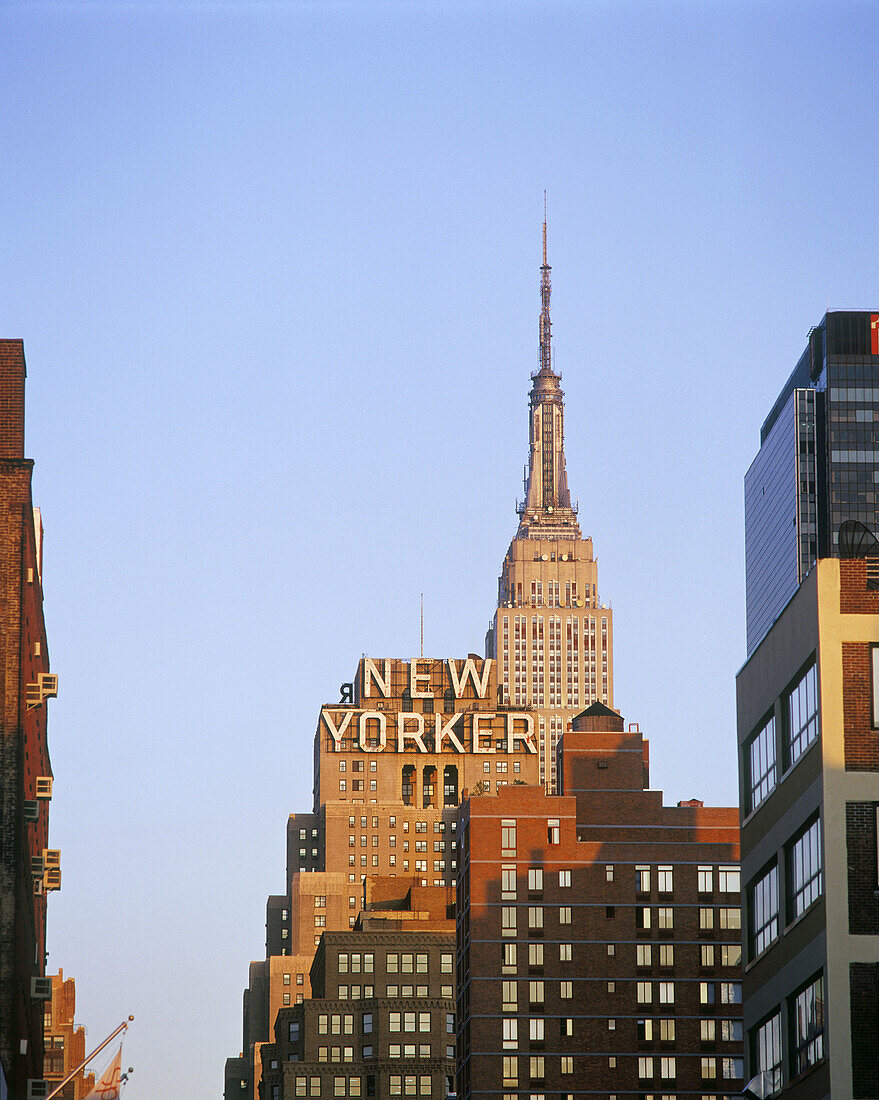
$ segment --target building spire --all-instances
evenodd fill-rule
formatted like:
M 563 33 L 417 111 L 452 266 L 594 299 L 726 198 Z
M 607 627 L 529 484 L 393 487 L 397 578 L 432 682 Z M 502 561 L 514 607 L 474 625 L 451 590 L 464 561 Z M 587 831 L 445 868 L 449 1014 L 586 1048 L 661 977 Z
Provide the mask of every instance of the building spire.
M 541 308 L 539 327 L 539 371 L 552 371 L 550 305 L 551 285 L 550 276 L 551 268 L 547 261 L 547 239 L 546 194 L 545 190 L 544 195 L 543 248 L 543 263 L 541 269 L 541 282 L 540 286 Z
M 564 395 L 560 385 L 561 378 L 552 368 L 550 304 L 551 284 L 547 248 L 546 191 L 544 195 L 543 256 L 540 285 L 541 305 L 539 328 L 539 369 L 531 375 L 533 385 L 530 396 L 529 423 L 529 465 L 525 481 L 525 499 L 516 507 L 521 519 L 517 537 L 580 537 L 576 515 L 577 509 L 572 506 L 565 467 L 564 440 Z

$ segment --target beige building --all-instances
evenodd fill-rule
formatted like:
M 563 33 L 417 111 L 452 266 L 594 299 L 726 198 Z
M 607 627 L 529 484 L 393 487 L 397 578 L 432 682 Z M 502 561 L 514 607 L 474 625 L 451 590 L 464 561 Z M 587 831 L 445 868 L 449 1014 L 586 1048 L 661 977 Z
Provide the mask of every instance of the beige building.
M 532 375 L 529 417 L 529 458 L 524 501 L 516 507 L 521 521 L 503 563 L 498 588 L 498 606 L 486 638 L 486 654 L 497 660 L 501 702 L 530 707 L 537 715 L 540 781 L 552 792 L 556 783 L 556 746 L 561 735 L 570 728 L 572 716 L 597 700 L 613 708 L 612 611 L 601 604 L 591 538 L 583 538 L 567 484 L 564 447 L 564 395 L 560 385 L 561 378 L 552 368 L 550 316 L 550 268 L 546 261 L 546 229 L 544 224 L 544 262 L 541 270 L 540 369 Z
M 407 888 L 453 887 L 457 873 L 457 809 L 465 789 L 495 794 L 509 784 L 537 784 L 539 767 L 535 717 L 524 707 L 502 702 L 495 660 L 472 655 L 464 659 L 362 659 L 342 701 L 322 706 L 314 739 L 314 804 L 311 812 L 290 815 L 287 830 L 287 894 L 270 897 L 267 906 L 266 960 L 251 964 L 249 987 L 244 996 L 244 1035 L 240 1057 L 227 1060 L 225 1100 L 256 1100 L 262 1068 L 261 1046 L 271 1038 L 279 1010 L 311 999 L 311 966 L 323 933 L 353 930 L 364 905 L 364 892 L 380 877 L 405 879 Z
M 51 999 L 44 1004 L 44 1076 L 48 1092 L 57 1087 L 86 1057 L 85 1028 L 75 1025 L 75 983 L 73 978 L 64 979 L 63 969 L 51 976 Z M 81 1100 L 93 1090 L 95 1080 L 93 1072 L 84 1073 L 81 1069 L 64 1087 L 58 1095 L 58 1100 Z

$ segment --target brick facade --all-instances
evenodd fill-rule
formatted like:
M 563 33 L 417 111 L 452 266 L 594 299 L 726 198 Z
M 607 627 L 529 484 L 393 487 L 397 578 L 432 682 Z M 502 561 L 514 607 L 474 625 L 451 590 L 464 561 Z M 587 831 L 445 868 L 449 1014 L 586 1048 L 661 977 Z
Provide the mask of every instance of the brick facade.
M 43 1044 L 43 1005 L 32 997 L 31 979 L 45 974 L 46 899 L 41 861 L 48 844 L 48 818 L 47 781 L 51 780 L 46 728 L 46 700 L 28 709 L 25 694 L 49 668 L 41 588 L 42 528 L 31 498 L 32 461 L 24 458 L 24 354 L 21 340 L 1 340 L 0 345 L 0 690 L 3 699 L 0 714 L 0 1057 L 11 1096 L 25 1096 L 28 1078 L 42 1078 Z
M 851 963 L 849 969 L 851 1017 L 851 1041 L 853 1080 L 853 1100 L 875 1100 L 879 1095 L 879 1060 L 876 1055 L 879 1048 L 879 966 L 875 963 Z
M 697 802 L 664 808 L 660 792 L 647 791 L 647 745 L 637 730 L 624 732 L 622 718 L 597 704 L 575 719 L 560 748 L 560 781 L 564 794 L 552 797 L 533 787 L 508 788 L 493 797 L 473 796 L 460 809 L 461 878 L 458 891 L 458 1089 L 462 1100 L 528 1091 L 552 1096 L 682 1094 L 712 1097 L 740 1091 L 742 1066 L 740 901 L 737 810 L 707 809 Z
M 856 935 L 879 935 L 879 879 L 877 869 L 876 802 L 847 802 L 846 807 L 846 845 L 847 855 L 849 932 Z

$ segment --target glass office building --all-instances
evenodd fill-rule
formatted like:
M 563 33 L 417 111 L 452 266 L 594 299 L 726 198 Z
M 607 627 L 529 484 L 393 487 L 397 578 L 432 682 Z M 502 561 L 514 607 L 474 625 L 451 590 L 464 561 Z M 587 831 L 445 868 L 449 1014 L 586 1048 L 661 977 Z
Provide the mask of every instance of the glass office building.
M 761 429 L 761 447 L 745 477 L 745 526 L 747 653 L 752 653 L 820 556 L 836 556 L 838 529 L 845 520 L 857 520 L 876 533 L 879 527 L 879 313 L 830 311 L 810 333 L 807 346 Z

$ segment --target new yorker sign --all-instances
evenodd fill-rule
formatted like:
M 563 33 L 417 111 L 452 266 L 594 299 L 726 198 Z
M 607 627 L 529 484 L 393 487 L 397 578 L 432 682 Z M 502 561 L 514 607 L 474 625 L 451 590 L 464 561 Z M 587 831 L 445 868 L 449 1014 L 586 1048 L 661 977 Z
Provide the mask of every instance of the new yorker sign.
M 350 740 L 352 749 L 367 752 L 471 753 L 476 754 L 513 753 L 520 744 L 526 752 L 537 753 L 532 715 L 525 711 L 498 712 L 475 709 L 445 713 L 420 713 L 416 711 L 387 711 L 380 709 L 382 700 L 392 698 L 391 661 L 363 658 L 359 671 L 360 700 L 376 700 L 374 709 L 342 709 L 338 706 L 323 706 L 320 719 L 329 737 L 330 751 L 344 751 L 343 742 Z M 470 688 L 470 698 L 485 699 L 490 685 L 492 661 L 468 658 L 461 663 L 451 659 L 445 662 L 451 692 L 456 701 L 466 697 Z M 430 665 L 436 668 L 437 662 L 413 658 L 408 664 L 406 690 L 409 699 L 434 700 L 438 696 L 430 687 Z M 444 701 L 448 693 L 441 691 L 438 697 Z

